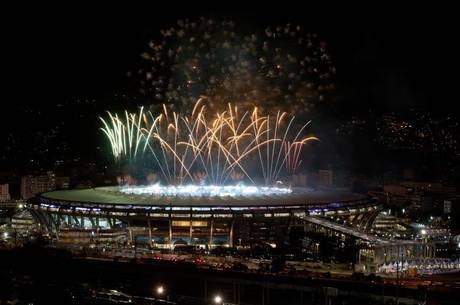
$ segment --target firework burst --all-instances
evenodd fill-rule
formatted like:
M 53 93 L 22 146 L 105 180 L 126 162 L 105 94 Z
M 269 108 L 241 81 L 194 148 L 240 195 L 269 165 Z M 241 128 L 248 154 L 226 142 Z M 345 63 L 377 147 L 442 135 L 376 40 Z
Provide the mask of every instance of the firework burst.
M 141 108 L 139 113 L 126 113 L 123 117 L 108 112 L 109 119 L 100 118 L 103 124 L 102 130 L 111 143 L 113 156 L 118 160 L 124 159 L 136 160 L 140 153 L 151 155 L 160 175 L 168 184 L 201 183 L 207 182 L 216 185 L 222 185 L 232 181 L 246 180 L 256 184 L 256 179 L 261 177 L 266 185 L 273 185 L 285 168 L 289 174 L 296 171 L 300 165 L 300 153 L 303 145 L 318 138 L 304 135 L 310 121 L 294 131 L 294 116 L 290 116 L 285 112 L 277 111 L 275 115 L 263 114 L 256 106 L 250 111 L 242 111 L 236 106 L 228 103 L 226 111 L 208 113 L 206 104 L 203 97 L 194 106 L 190 113 L 185 115 L 170 110 L 164 105 L 162 112 L 156 115 Z
M 177 26 L 161 31 L 161 35 L 158 39 L 150 41 L 148 50 L 142 54 L 145 64 L 139 73 L 144 94 L 161 103 L 168 102 L 186 110 L 201 96 L 211 97 L 207 104 L 220 111 L 226 108 L 228 101 L 239 105 L 248 104 L 247 110 L 254 105 L 269 110 L 282 108 L 300 114 L 307 112 L 316 104 L 324 100 L 334 87 L 333 78 L 335 71 L 325 45 L 316 35 L 304 32 L 301 27 L 290 24 L 269 28 L 259 33 L 241 33 L 233 22 L 226 21 L 218 22 L 212 19 L 201 18 L 195 21 L 179 20 Z

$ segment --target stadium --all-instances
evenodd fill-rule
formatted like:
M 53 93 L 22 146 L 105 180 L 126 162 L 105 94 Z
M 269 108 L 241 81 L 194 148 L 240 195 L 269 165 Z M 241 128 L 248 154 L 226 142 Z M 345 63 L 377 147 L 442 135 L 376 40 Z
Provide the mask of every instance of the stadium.
M 233 247 L 262 242 L 275 246 L 285 243 L 292 228 L 296 226 L 306 226 L 306 218 L 312 216 L 340 217 L 350 224 L 366 228 L 379 209 L 378 203 L 371 197 L 336 189 L 317 190 L 305 187 L 298 187 L 292 178 L 306 167 L 304 147 L 320 140 L 307 131 L 310 121 L 295 122 L 295 115 L 280 111 L 266 113 L 257 107 L 245 109 L 229 103 L 225 110 L 208 109 L 207 97 L 201 97 L 188 112 L 170 111 L 167 106 L 153 113 L 141 107 L 138 112 L 119 114 L 108 112 L 106 118 L 100 117 L 103 132 L 109 143 L 115 163 L 128 170 L 117 178 L 118 186 L 56 191 L 43 193 L 30 202 L 30 211 L 43 229 L 60 242 L 79 243 L 120 242 L 127 245 L 143 243 L 153 248 L 173 249 L 178 245 L 190 245 L 210 249 L 217 246 Z
M 248 244 L 257 240 L 275 245 L 284 242 L 291 227 L 305 225 L 304 216 L 336 216 L 345 217 L 355 222 L 366 219 L 366 215 L 378 213 L 379 207 L 377 201 L 372 197 L 341 190 L 316 190 L 304 188 L 293 188 L 286 192 L 268 195 L 264 194 L 245 192 L 234 194 L 213 195 L 205 194 L 137 194 L 132 190 L 121 187 L 99 187 L 90 189 L 65 190 L 42 193 L 29 202 L 29 210 L 42 228 L 59 241 L 66 243 L 116 242 L 149 244 L 153 248 L 171 249 L 178 245 L 192 245 L 204 248 L 212 248 L 218 246 L 225 246 L 229 247 Z

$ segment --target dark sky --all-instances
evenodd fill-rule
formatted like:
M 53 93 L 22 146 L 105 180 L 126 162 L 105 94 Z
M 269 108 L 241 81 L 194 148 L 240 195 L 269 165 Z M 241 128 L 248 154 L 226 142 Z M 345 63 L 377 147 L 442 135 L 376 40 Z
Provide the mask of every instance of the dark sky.
M 95 148 L 106 142 L 98 132 L 97 117 L 105 110 L 114 110 L 113 94 L 138 92 L 125 75 L 140 62 L 140 54 L 145 51 L 149 40 L 158 37 L 159 30 L 176 24 L 177 19 L 186 17 L 195 18 L 200 16 L 235 20 L 240 28 L 247 28 L 252 31 L 289 22 L 301 25 L 308 31 L 317 33 L 326 42 L 337 70 L 337 106 L 331 107 L 335 116 L 328 114 L 317 122 L 334 127 L 336 122 L 349 120 L 353 114 L 369 114 L 369 110 L 378 115 L 391 111 L 403 113 L 413 107 L 420 112 L 427 110 L 441 117 L 453 114 L 458 116 L 458 52 L 456 46 L 458 31 L 456 9 L 452 7 L 417 4 L 403 6 L 399 3 L 386 2 L 352 5 L 348 2 L 340 6 L 330 2 L 321 2 L 280 0 L 273 3 L 269 1 L 190 1 L 182 2 L 165 0 L 133 5 L 116 5 L 111 2 L 100 5 L 76 3 L 72 4 L 29 5 L 21 4 L 3 9 L 2 39 L 4 86 L 1 95 L 0 139 L 8 138 L 5 146 L 0 148 L 0 169 L 21 166 L 28 169 L 30 165 L 24 160 L 32 160 L 37 155 L 51 162 L 60 158 L 63 146 L 67 154 L 84 157 L 88 160 L 107 155 Z M 57 105 L 77 99 L 94 99 L 97 104 L 84 109 L 78 104 L 62 112 Z M 85 124 L 79 119 L 82 111 L 87 112 Z M 376 152 L 363 153 L 373 161 Z M 56 126 L 61 126 L 56 136 L 51 138 Z M 354 157 L 361 162 L 363 154 Z M 346 144 L 359 151 L 358 146 Z M 63 142 L 70 142 L 68 148 Z
M 306 2 L 279 1 L 271 5 L 269 1 L 249 2 L 221 1 L 217 4 L 189 1 L 185 4 L 171 1 L 169 5 L 106 6 L 30 7 L 12 8 L 7 29 L 9 78 L 11 94 L 5 104 L 16 105 L 32 103 L 52 105 L 73 97 L 99 97 L 126 90 L 125 73 L 136 64 L 150 37 L 162 28 L 174 24 L 179 17 L 213 16 L 219 18 L 229 18 L 249 27 L 259 27 L 288 22 L 299 23 L 309 30 L 320 34 L 328 44 L 338 70 L 337 76 L 341 97 L 352 111 L 370 106 L 378 109 L 393 110 L 410 107 L 419 107 L 452 112 L 453 90 L 456 83 L 454 63 L 458 54 L 452 49 L 457 37 L 453 11 L 446 7 L 417 6 L 405 7 L 387 2 L 383 5 L 374 7 L 348 6 L 337 7 L 330 2 L 319 6 Z

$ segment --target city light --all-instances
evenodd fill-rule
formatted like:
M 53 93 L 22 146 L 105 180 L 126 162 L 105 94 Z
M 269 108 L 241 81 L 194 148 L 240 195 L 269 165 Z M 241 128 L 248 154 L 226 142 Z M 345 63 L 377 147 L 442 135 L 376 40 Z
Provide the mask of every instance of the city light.
M 424 229 L 422 229 L 421 232 L 422 235 L 426 235 L 427 233 L 428 232 Z
M 164 293 L 164 287 L 161 285 L 157 287 L 156 290 L 157 295 L 163 295 Z
M 8 238 L 8 233 L 6 232 L 3 233 L 3 238 L 6 239 Z
M 221 304 L 223 300 L 223 299 L 220 295 L 216 295 L 214 298 L 214 303 L 217 304 Z

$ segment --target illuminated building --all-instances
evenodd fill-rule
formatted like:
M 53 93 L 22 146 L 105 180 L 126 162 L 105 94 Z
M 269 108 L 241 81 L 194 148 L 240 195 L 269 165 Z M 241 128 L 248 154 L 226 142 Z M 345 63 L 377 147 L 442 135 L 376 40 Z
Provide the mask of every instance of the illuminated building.
M 0 184 L 0 201 L 5 201 L 10 200 L 9 188 L 9 184 Z
M 54 172 L 48 172 L 44 175 L 34 176 L 31 175 L 27 176 L 23 176 L 21 179 L 21 199 L 29 199 L 33 197 L 37 194 L 43 192 L 51 191 L 56 189 L 56 180 Z
M 113 232 L 124 232 L 127 243 L 142 242 L 158 248 L 169 248 L 179 243 L 187 243 L 202 247 L 235 246 L 253 241 L 268 242 L 276 244 L 283 242 L 289 229 L 295 226 L 304 226 L 303 216 L 311 215 L 326 216 L 371 213 L 379 209 L 377 202 L 372 197 L 341 191 L 316 191 L 304 188 L 294 188 L 289 192 L 268 195 L 260 194 L 224 194 L 220 196 L 201 195 L 197 196 L 186 195 L 144 194 L 122 193 L 118 187 L 104 187 L 92 189 L 55 191 L 44 193 L 29 201 L 29 209 L 36 219 L 42 224 L 42 228 L 62 242 L 73 240 L 68 237 L 78 231 L 78 239 L 89 241 L 93 234 L 95 240 L 100 234 L 116 234 Z

